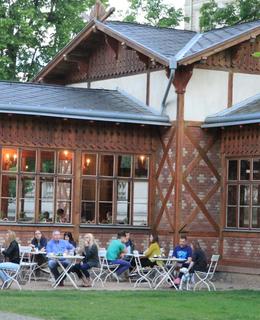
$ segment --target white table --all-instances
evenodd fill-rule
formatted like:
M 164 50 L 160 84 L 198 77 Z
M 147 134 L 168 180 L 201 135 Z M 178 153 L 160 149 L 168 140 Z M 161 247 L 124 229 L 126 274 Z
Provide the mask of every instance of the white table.
M 62 271 L 60 275 L 56 280 L 53 286 L 53 288 L 56 288 L 62 280 L 64 277 L 68 277 L 68 278 L 72 284 L 75 288 L 75 289 L 79 289 L 77 285 L 68 272 L 71 266 L 71 265 L 75 264 L 77 260 L 83 260 L 84 258 L 84 256 L 76 255 L 61 255 L 63 256 L 55 255 L 49 255 L 47 256 L 49 260 L 56 260 L 58 264 Z M 65 261 L 63 260 L 68 260 L 69 262 L 68 266 L 66 267 L 65 268 L 61 261 Z
M 175 289 L 178 290 L 177 286 L 175 285 L 173 280 L 172 279 L 172 274 L 174 270 L 176 267 L 177 263 L 183 263 L 187 260 L 183 259 L 179 259 L 174 257 L 154 257 L 153 260 L 156 261 L 163 262 L 162 266 L 160 266 L 160 267 L 162 271 L 161 273 L 157 278 L 157 279 L 160 278 L 162 279 L 156 284 L 154 288 L 155 290 L 159 288 L 163 283 L 164 282 L 170 282 Z
M 36 262 L 35 259 L 36 256 L 46 256 L 47 254 L 47 252 L 46 251 L 36 250 L 31 252 L 32 258 L 32 262 Z M 39 265 L 37 264 L 36 268 L 33 271 L 34 276 L 36 279 L 36 276 L 35 271 L 38 270 L 42 271 L 49 274 L 49 272 L 45 271 L 47 270 L 43 268 L 45 267 L 43 266 L 48 267 L 48 261 L 44 262 L 43 264 Z M 40 277 L 37 278 L 40 279 Z

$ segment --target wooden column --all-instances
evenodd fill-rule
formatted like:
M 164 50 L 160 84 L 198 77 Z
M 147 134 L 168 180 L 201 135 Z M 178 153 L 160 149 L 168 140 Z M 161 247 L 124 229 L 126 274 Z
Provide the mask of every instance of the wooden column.
M 81 189 L 81 173 L 82 167 L 81 156 L 81 152 L 80 150 L 76 150 L 75 155 L 75 175 L 74 186 L 73 201 L 74 207 L 71 209 L 73 210 L 72 215 L 72 222 L 74 226 L 74 237 L 77 241 L 79 237 L 80 222 L 81 220 L 81 212 L 80 201 L 81 195 L 80 197 Z
M 177 103 L 176 126 L 176 152 L 175 175 L 175 205 L 174 220 L 173 222 L 175 227 L 174 238 L 174 244 L 178 243 L 179 237 L 179 233 L 181 217 L 181 212 L 182 208 L 181 204 L 182 200 L 182 188 L 183 172 L 182 168 L 183 164 L 183 154 L 184 132 L 185 127 L 184 122 L 184 100 L 186 88 L 189 81 L 192 75 L 193 66 L 189 66 L 185 67 L 180 67 L 176 70 L 175 75 L 173 82 L 174 87 L 177 94 Z
M 232 106 L 233 104 L 233 80 L 234 76 L 232 71 L 229 72 L 228 81 L 228 102 L 227 104 L 228 108 Z

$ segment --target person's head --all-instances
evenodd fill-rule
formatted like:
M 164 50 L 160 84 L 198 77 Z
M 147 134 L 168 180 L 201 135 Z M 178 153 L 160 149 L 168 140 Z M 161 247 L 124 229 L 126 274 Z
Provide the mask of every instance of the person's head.
M 64 210 L 65 209 L 60 208 L 58 209 L 57 210 L 57 214 L 59 217 L 63 217 L 65 213 Z
M 117 234 L 117 238 L 123 243 L 127 242 L 126 241 L 126 233 L 123 231 L 122 231 Z
M 36 230 L 34 234 L 35 238 L 38 240 L 40 240 L 42 236 L 42 234 L 40 230 Z
M 5 237 L 6 241 L 6 245 L 7 244 L 9 245 L 12 241 L 16 240 L 16 235 L 14 231 L 8 230 L 6 234 L 6 239 Z
M 43 212 L 43 218 L 47 220 L 49 219 L 50 215 L 51 214 L 47 211 Z
M 179 242 L 179 246 L 182 247 L 188 246 L 187 245 L 187 237 L 185 235 L 181 235 Z
M 193 251 L 197 250 L 201 249 L 201 248 L 200 244 L 198 240 L 193 240 L 191 244 L 192 250 L 195 250 Z
M 151 244 L 152 243 L 159 243 L 159 238 L 157 234 L 155 233 L 151 233 L 149 239 Z
M 60 231 L 56 230 L 54 232 L 53 230 L 52 236 L 53 240 L 58 241 L 60 240 L 61 236 Z
M 65 232 L 64 235 L 64 240 L 70 241 L 68 242 L 74 241 L 73 237 L 71 232 Z
M 84 241 L 85 245 L 91 246 L 95 243 L 95 239 L 93 235 L 94 234 L 88 233 L 84 235 Z
M 130 232 L 125 232 L 126 236 L 126 240 L 127 242 L 130 238 Z

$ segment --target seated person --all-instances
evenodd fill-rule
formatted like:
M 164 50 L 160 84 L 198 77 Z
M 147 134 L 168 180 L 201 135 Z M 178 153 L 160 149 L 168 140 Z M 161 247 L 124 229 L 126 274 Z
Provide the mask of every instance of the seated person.
M 193 273 L 196 271 L 207 272 L 207 260 L 205 252 L 201 249 L 199 241 L 195 240 L 193 240 L 191 245 L 192 251 L 192 259 L 189 266 L 187 270 L 188 272 Z
M 61 239 L 61 235 L 59 231 L 57 230 L 52 232 L 52 240 L 50 240 L 47 244 L 46 250 L 48 255 L 55 254 L 62 254 L 67 253 L 70 251 L 74 251 L 75 247 L 68 242 L 68 241 Z M 49 258 L 48 265 L 49 268 L 53 275 L 56 281 L 59 278 L 60 274 L 58 270 L 58 264 L 56 260 Z M 69 265 L 69 261 L 64 258 L 64 259 L 60 260 L 63 266 L 66 267 Z M 64 279 L 62 279 L 62 280 L 59 284 L 59 286 L 64 286 Z
M 69 241 L 70 245 L 71 243 L 76 249 L 76 245 L 77 246 L 75 241 L 74 240 L 71 232 L 65 232 L 64 235 L 64 240 Z
M 156 256 L 160 256 L 161 254 L 158 235 L 154 234 L 151 234 L 149 239 L 150 241 L 149 246 L 145 251 L 144 253 L 145 257 L 141 257 L 140 260 L 142 267 L 153 267 L 156 265 L 161 265 L 161 262 L 159 261 L 155 261 L 153 258 Z M 134 260 L 132 265 L 135 266 L 135 262 Z
M 125 232 L 119 232 L 116 240 L 112 240 L 109 245 L 107 249 L 107 259 L 110 264 L 118 264 L 119 266 L 116 271 L 116 274 L 119 276 L 123 273 L 129 270 L 130 266 L 131 266 L 129 262 L 123 259 L 124 256 L 127 252 L 125 245 L 126 240 L 126 236 Z
M 185 260 L 183 263 L 179 263 L 177 264 L 177 268 L 174 270 L 178 270 L 180 267 L 184 267 L 188 268 L 190 264 L 192 257 L 192 248 L 188 245 L 187 238 L 187 237 L 183 235 L 180 237 L 179 244 L 179 245 L 175 247 L 173 254 L 173 257 Z M 174 283 L 178 285 L 180 282 L 180 278 L 181 280 L 182 273 L 180 273 L 175 280 Z
M 65 212 L 64 209 L 60 208 L 58 210 L 57 208 L 56 221 L 56 222 L 61 223 L 68 223 L 68 220 Z
M 50 213 L 47 211 L 43 212 L 43 213 L 41 217 L 40 222 L 48 223 L 53 221 L 52 220 L 50 217 Z
M 127 250 L 127 254 L 133 254 L 134 248 L 135 247 L 133 242 L 131 238 L 130 237 L 130 232 L 125 232 L 126 236 L 126 239 L 125 246 Z
M 34 250 L 39 251 L 45 252 L 47 244 L 47 240 L 42 234 L 40 230 L 36 230 L 34 236 L 34 237 L 31 242 L 31 246 Z M 35 255 L 35 261 L 36 261 L 38 265 L 40 265 L 44 264 L 47 260 L 47 258 L 42 254 L 38 254 L 40 255 Z
M 91 287 L 90 276 L 88 270 L 92 268 L 93 267 L 98 267 L 99 265 L 98 247 L 95 241 L 93 234 L 88 233 L 84 237 L 84 247 L 79 249 L 79 253 L 84 256 L 84 258 L 81 262 L 76 264 L 70 268 L 70 272 L 75 272 L 78 276 L 83 282 L 83 286 L 86 287 Z
M 8 279 L 10 279 L 10 277 L 3 271 L 7 268 L 10 270 L 17 271 L 19 267 L 20 259 L 19 246 L 16 240 L 16 234 L 12 231 L 8 230 L 6 235 L 5 244 L 6 249 L 5 249 L 2 253 L 7 261 L 2 263 L 0 263 L 0 278 L 4 284 L 4 288 L 7 288 L 9 283 L 8 284 Z

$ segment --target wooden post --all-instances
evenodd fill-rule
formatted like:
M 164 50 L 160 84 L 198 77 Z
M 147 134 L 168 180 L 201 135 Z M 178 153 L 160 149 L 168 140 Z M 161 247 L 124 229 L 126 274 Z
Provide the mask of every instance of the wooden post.
M 183 172 L 182 168 L 183 162 L 183 158 L 182 151 L 183 153 L 184 133 L 185 126 L 184 123 L 184 98 L 187 85 L 192 75 L 193 66 L 188 66 L 186 67 L 181 67 L 176 70 L 175 75 L 173 82 L 174 87 L 177 94 L 177 103 L 176 126 L 176 152 L 175 175 L 175 196 L 174 194 L 175 201 L 174 224 L 175 228 L 174 237 L 174 244 L 178 243 L 179 237 L 179 231 L 181 218 L 181 214 L 182 206 L 181 208 L 182 196 L 182 191 L 183 183 L 182 185 L 183 176 Z
M 228 81 L 228 102 L 227 104 L 228 108 L 232 106 L 233 102 L 233 80 L 234 76 L 232 71 L 229 72 Z
M 81 194 L 81 175 L 82 165 L 81 156 L 81 152 L 80 150 L 76 150 L 75 155 L 75 165 L 74 186 L 73 201 L 74 207 L 72 208 L 73 212 L 72 217 L 72 222 L 74 226 L 74 237 L 77 241 L 79 238 L 79 233 L 81 217 L 81 206 L 80 201 L 81 197 L 80 192 Z

